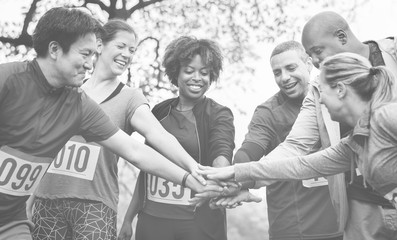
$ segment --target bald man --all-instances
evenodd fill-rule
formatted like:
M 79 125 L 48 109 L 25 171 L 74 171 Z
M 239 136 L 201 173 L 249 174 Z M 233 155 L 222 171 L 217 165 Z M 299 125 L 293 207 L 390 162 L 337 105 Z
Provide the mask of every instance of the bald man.
M 363 182 L 359 172 L 356 172 L 353 180 L 350 185 L 350 178 L 345 179 L 345 174 L 327 177 L 329 189 L 335 210 L 338 216 L 339 230 L 344 231 L 344 240 L 386 240 L 397 239 L 397 231 L 390 228 L 391 224 L 387 222 L 397 221 L 397 214 L 390 204 L 371 189 L 363 188 Z M 339 15 L 333 12 L 323 12 L 316 15 L 305 24 L 302 37 L 302 42 L 307 53 L 312 57 L 314 65 L 318 68 L 324 58 L 342 52 L 351 52 L 359 54 L 368 58 L 373 66 L 385 65 L 397 75 L 397 45 L 395 37 L 374 41 L 360 42 L 351 31 L 347 22 Z M 336 122 L 332 121 L 327 110 L 324 105 L 320 104 L 318 86 L 315 80 L 304 101 L 300 112 L 291 130 L 286 139 L 264 158 L 259 161 L 266 161 L 266 159 L 281 159 L 289 157 L 307 155 L 338 143 L 343 136 L 350 130 L 345 126 L 341 126 Z M 257 188 L 271 184 L 266 178 L 261 181 L 257 181 L 253 184 L 245 183 L 253 188 Z M 295 171 L 283 172 L 284 178 L 296 179 Z M 240 173 L 251 171 L 243 166 L 238 168 Z M 238 202 L 251 200 L 239 198 Z
M 351 180 L 350 174 L 340 174 L 327 178 L 332 201 L 338 217 L 339 229 L 344 232 L 344 240 L 384 240 L 397 239 L 397 231 L 389 227 L 388 221 L 397 221 L 397 214 L 393 206 L 370 187 L 365 187 L 361 174 L 357 170 Z M 343 52 L 352 52 L 368 58 L 373 66 L 385 65 L 397 75 L 397 49 L 396 38 L 389 38 L 378 41 L 372 41 L 360 42 L 354 35 L 345 19 L 333 12 L 323 12 L 316 15 L 305 24 L 302 37 L 302 43 L 307 53 L 312 59 L 314 66 L 318 68 L 324 58 Z M 320 104 L 318 87 L 315 80 L 304 101 L 300 112 L 290 132 L 283 143 L 279 145 L 267 155 L 266 159 L 280 159 L 288 157 L 306 155 L 338 143 L 342 137 L 346 136 L 351 129 L 331 120 L 328 112 L 324 105 Z M 254 188 L 269 185 L 269 181 L 262 179 L 265 181 L 256 181 Z M 288 172 L 290 179 L 296 179 L 292 171 Z M 244 172 L 245 168 L 239 171 Z
M 370 41 L 362 42 L 354 35 L 345 19 L 336 13 L 327 11 L 328 12 L 322 12 L 312 17 L 305 25 L 303 29 L 302 42 L 306 51 L 311 58 L 314 66 L 318 68 L 321 63 L 326 57 L 343 52 L 352 52 L 368 58 L 373 66 L 385 65 L 397 75 L 397 64 L 396 39 L 389 38 L 378 41 Z M 387 228 L 387 223 L 383 219 L 389 217 L 396 219 L 396 215 L 395 210 L 391 204 L 368 185 L 364 183 L 361 173 L 357 170 L 351 178 L 350 172 L 344 176 L 347 186 L 347 194 L 349 210 L 346 214 L 347 224 L 346 222 L 344 237 L 345 240 L 366 239 L 397 239 L 397 233 Z M 327 133 L 336 135 L 341 138 L 346 136 L 351 129 L 341 124 L 325 122 Z M 321 115 L 328 114 L 328 111 L 322 111 Z

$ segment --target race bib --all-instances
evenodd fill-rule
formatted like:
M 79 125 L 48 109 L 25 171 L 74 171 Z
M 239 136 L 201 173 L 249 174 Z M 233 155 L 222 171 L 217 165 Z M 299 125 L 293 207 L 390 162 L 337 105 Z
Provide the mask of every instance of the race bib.
M 0 149 L 0 192 L 3 193 L 15 196 L 23 196 L 32 194 L 38 185 L 40 181 L 47 169 L 52 159 L 50 158 L 34 157 L 14 149 L 5 146 Z
M 302 185 L 307 188 L 310 188 L 324 186 L 328 185 L 328 180 L 323 177 L 318 177 L 320 178 L 315 178 L 304 180 L 302 180 Z
M 83 143 L 72 141 L 68 141 L 59 153 L 51 165 L 48 170 L 49 173 L 59 174 L 88 180 L 93 180 L 94 175 L 97 163 L 99 158 L 100 148 L 99 146 Z
M 149 200 L 161 203 L 181 205 L 190 205 L 188 201 L 191 195 L 191 190 L 188 188 L 184 188 L 180 185 L 169 181 L 154 175 L 146 174 L 147 180 L 147 191 Z
M 361 176 L 362 174 L 358 168 L 354 169 L 356 170 L 356 174 L 357 176 Z

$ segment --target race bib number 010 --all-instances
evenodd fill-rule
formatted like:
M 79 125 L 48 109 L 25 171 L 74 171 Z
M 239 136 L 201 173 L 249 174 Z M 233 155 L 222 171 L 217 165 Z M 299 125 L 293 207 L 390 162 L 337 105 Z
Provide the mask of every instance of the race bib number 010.
M 83 143 L 72 141 L 68 141 L 67 143 L 58 154 L 48 170 L 49 173 L 59 174 L 88 180 L 93 180 L 94 175 L 97 163 L 99 158 L 100 148 L 99 146 Z
M 302 182 L 303 186 L 308 188 L 324 186 L 328 185 L 328 180 L 322 177 L 318 177 L 320 178 L 314 178 L 306 180 L 302 180 Z
M 0 192 L 3 193 L 15 196 L 21 196 L 30 195 L 36 188 L 47 169 L 49 165 L 50 160 L 45 160 L 48 162 L 34 162 L 30 161 L 29 157 L 24 157 L 25 159 L 16 156 L 8 151 L 6 152 L 1 149 L 0 152 Z M 38 157 L 30 157 L 33 159 Z
M 169 181 L 154 175 L 146 174 L 147 178 L 147 185 L 148 199 L 152 201 L 169 204 L 182 205 L 189 205 L 189 201 L 191 194 L 191 190 L 188 188 L 184 188 L 180 185 Z

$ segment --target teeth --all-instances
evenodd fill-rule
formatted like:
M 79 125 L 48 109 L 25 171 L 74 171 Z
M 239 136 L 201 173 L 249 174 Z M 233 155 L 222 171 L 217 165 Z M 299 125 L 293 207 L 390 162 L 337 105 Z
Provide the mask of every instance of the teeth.
M 126 62 L 118 60 L 115 60 L 115 62 L 123 67 L 126 65 Z
M 201 86 L 195 85 L 190 85 L 190 88 L 195 89 L 197 90 L 201 88 Z
M 285 86 L 284 87 L 284 88 L 289 89 L 294 87 L 297 83 L 295 82 L 296 83 L 289 84 Z

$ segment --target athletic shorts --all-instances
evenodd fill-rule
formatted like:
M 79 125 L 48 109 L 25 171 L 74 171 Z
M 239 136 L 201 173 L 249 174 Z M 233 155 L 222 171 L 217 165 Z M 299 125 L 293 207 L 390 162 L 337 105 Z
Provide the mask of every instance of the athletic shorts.
M 32 236 L 33 236 L 33 240 L 39 240 L 43 239 L 50 240 L 61 240 L 65 239 L 82 240 L 95 240 L 99 239 L 104 240 L 115 240 L 117 237 L 117 213 L 106 205 L 100 202 L 75 199 L 60 199 L 52 200 L 48 199 L 36 198 L 34 203 L 32 219 L 35 225 Z

